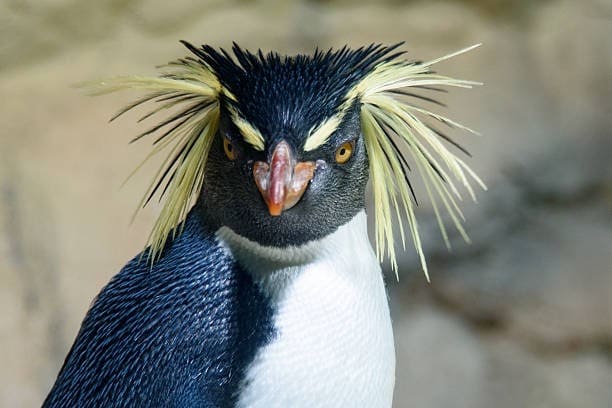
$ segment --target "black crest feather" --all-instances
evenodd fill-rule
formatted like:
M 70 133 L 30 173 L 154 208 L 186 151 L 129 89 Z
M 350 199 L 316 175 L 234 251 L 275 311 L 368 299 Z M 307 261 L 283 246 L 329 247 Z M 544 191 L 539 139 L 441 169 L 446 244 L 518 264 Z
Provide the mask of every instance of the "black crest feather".
M 226 93 L 224 100 L 235 108 L 245 119 L 262 133 L 265 138 L 273 138 L 281 133 L 284 137 L 305 138 L 313 127 L 333 115 L 351 89 L 379 64 L 397 58 L 405 52 L 394 52 L 402 43 L 389 46 L 375 44 L 351 50 L 346 46 L 339 49 L 317 50 L 311 55 L 282 56 L 275 52 L 251 52 L 242 48 L 234 42 L 231 52 L 205 45 L 198 48 L 187 42 L 181 41 L 186 47 L 215 73 Z

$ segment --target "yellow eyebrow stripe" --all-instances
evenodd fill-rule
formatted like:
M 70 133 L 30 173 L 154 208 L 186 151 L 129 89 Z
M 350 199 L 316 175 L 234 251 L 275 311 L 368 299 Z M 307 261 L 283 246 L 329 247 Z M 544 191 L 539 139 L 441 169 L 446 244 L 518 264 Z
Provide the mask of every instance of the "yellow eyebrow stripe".
M 255 149 L 259 151 L 263 151 L 265 147 L 265 140 L 262 135 L 260 131 L 256 128 L 249 122 L 239 115 L 235 109 L 229 108 L 232 120 L 241 133 L 245 141 L 251 145 Z
M 344 116 L 351 106 L 356 97 L 357 96 L 351 96 L 344 101 L 340 107 L 338 113 L 325 120 L 318 125 L 312 128 L 304 145 L 304 151 L 312 151 L 326 143 L 342 122 Z
M 313 128 L 310 133 L 304 145 L 304 151 L 311 151 L 319 147 L 328 141 L 332 134 L 338 127 L 341 121 L 340 115 L 336 115 L 322 122 L 319 126 Z

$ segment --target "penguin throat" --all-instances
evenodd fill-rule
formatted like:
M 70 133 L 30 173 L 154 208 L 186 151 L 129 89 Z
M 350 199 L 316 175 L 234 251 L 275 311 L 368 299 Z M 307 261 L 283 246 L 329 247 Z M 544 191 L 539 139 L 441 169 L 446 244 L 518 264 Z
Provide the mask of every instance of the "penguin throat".
M 238 234 L 227 226 L 221 227 L 216 233 L 217 239 L 220 243 L 252 277 L 266 288 L 273 281 L 272 287 L 279 289 L 292 281 L 294 277 L 311 265 L 331 260 L 349 265 L 361 255 L 354 252 L 363 252 L 364 248 L 372 252 L 367 233 L 367 219 L 364 209 L 349 221 L 330 234 L 319 240 L 309 242 L 303 245 L 282 247 L 265 246 Z M 278 292 L 274 288 L 271 292 Z

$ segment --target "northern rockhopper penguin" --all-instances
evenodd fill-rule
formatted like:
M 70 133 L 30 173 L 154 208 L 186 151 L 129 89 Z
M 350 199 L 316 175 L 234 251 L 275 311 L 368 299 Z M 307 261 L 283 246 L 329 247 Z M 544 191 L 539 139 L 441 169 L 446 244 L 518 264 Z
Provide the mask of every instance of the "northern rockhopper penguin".
M 429 109 L 438 102 L 430 96 L 449 87 L 470 87 L 478 83 L 434 73 L 433 64 L 475 48 L 471 47 L 425 63 L 406 60 L 400 45 L 317 51 L 311 55 L 281 56 L 276 53 L 248 52 L 235 44 L 231 52 L 182 42 L 192 54 L 163 66 L 159 76 L 128 76 L 84 84 L 95 95 L 127 89 L 143 90 L 146 94 L 117 113 L 117 117 L 143 104 L 153 106 L 145 118 L 167 114 L 160 122 L 134 139 L 153 137 L 153 154 L 165 151 L 168 155 L 141 204 L 159 196 L 165 202 L 145 250 L 128 263 L 96 297 L 44 405 L 48 407 L 391 407 L 395 373 L 394 341 L 380 262 L 385 256 L 397 273 L 394 238 L 413 242 L 427 276 L 415 213 L 416 197 L 410 179 L 418 175 L 437 217 L 444 240 L 448 241 L 441 213 L 443 209 L 463 236 L 459 184 L 473 197 L 471 182 L 485 186 L 459 156 L 464 149 L 433 124 L 471 130 Z M 372 187 L 376 253 L 368 241 L 365 206 L 368 180 Z

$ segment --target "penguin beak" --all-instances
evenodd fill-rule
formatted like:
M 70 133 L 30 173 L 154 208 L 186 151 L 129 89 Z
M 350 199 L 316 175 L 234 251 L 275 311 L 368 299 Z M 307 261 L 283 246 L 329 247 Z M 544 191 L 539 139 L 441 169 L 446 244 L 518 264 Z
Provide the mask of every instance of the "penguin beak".
M 292 208 L 301 198 L 314 174 L 315 168 L 315 162 L 300 162 L 296 163 L 291 151 L 289 144 L 283 140 L 277 144 L 273 152 L 269 163 L 258 161 L 254 162 L 253 171 L 254 179 L 258 189 L 268 207 L 271 216 L 277 216 L 281 215 L 282 211 Z

